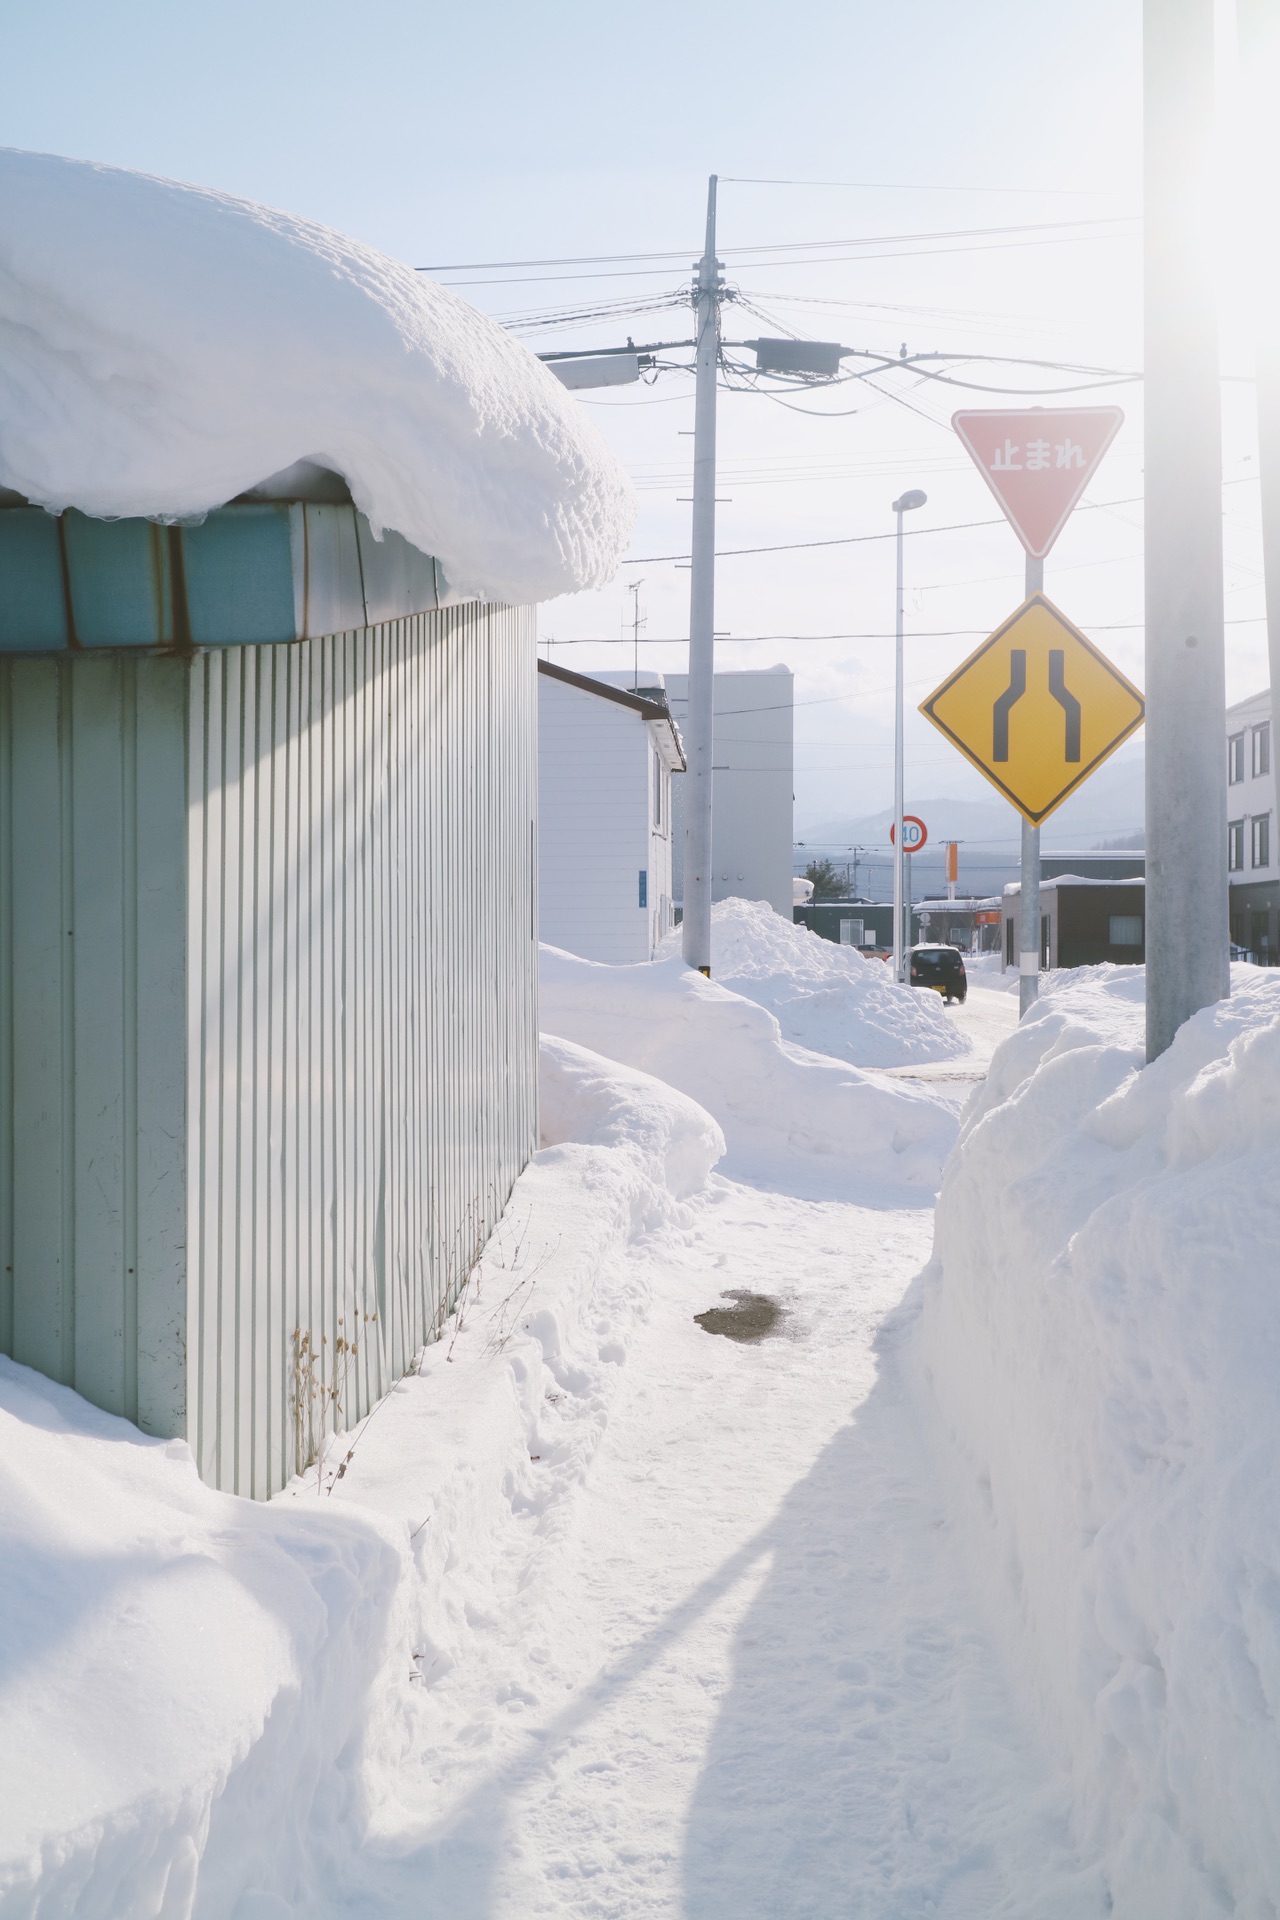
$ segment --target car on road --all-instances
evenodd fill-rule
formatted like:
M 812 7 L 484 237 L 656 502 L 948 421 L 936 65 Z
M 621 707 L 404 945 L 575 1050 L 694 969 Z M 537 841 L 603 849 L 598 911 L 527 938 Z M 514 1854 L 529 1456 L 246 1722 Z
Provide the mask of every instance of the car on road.
M 967 978 L 962 955 L 956 947 L 937 943 L 922 943 L 909 948 L 909 980 L 911 985 L 929 988 L 939 993 L 947 1004 L 964 1002 L 967 997 Z

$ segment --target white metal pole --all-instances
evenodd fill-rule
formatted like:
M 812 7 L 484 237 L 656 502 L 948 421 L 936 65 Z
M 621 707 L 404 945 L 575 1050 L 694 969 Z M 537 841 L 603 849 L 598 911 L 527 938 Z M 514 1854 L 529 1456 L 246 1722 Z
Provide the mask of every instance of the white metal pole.
M 683 884 L 682 954 L 686 963 L 709 976 L 711 968 L 711 907 L 712 885 L 715 524 L 715 486 L 716 396 L 719 360 L 721 277 L 715 251 L 717 176 L 709 179 L 705 249 L 699 265 L 696 292 L 697 330 L 688 703 L 687 719 L 686 832 Z
M 1021 1018 L 1034 1006 L 1038 997 L 1038 979 L 1041 961 L 1040 848 L 1040 829 L 1021 817 L 1020 951 L 1019 1010 Z M 1027 554 L 1025 569 L 1025 598 L 1043 590 L 1044 562 Z
M 904 951 L 902 920 L 904 892 L 904 656 L 903 633 L 904 617 L 903 506 L 895 501 L 896 526 L 895 715 L 893 890 L 893 964 L 895 981 L 903 979 Z
M 1229 993 L 1220 393 L 1215 293 L 1204 229 L 1214 102 L 1214 0 L 1144 0 L 1145 311 L 1146 873 L 1147 1058 L 1162 1054 L 1185 1019 Z

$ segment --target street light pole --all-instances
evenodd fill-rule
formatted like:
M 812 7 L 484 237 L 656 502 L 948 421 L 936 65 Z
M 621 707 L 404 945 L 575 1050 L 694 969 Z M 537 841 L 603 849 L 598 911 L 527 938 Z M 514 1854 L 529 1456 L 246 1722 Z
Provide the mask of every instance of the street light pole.
M 716 408 L 720 337 L 720 307 L 723 283 L 716 255 L 716 175 L 709 179 L 705 246 L 696 284 L 695 438 L 692 519 L 685 832 L 683 887 L 682 953 L 686 964 L 709 976 L 711 969 L 711 909 L 712 875 Z
M 1214 109 L 1214 0 L 1144 0 L 1145 307 L 1146 877 L 1147 1059 L 1163 1054 L 1183 1021 L 1229 993 L 1226 785 L 1224 774 L 1225 698 L 1220 393 L 1214 280 L 1203 233 Z
M 893 860 L 893 968 L 895 981 L 903 980 L 905 948 L 903 933 L 904 865 L 904 580 L 903 514 L 926 504 L 927 495 L 919 490 L 910 490 L 894 502 L 892 508 L 896 516 L 896 614 L 895 637 L 895 770 Z

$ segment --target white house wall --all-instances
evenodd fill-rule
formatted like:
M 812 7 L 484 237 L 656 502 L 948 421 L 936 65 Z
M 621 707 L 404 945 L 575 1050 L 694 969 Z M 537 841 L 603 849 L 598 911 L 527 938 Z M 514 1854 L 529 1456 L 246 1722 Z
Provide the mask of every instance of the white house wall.
M 649 960 L 670 900 L 670 807 L 660 830 L 653 823 L 654 748 L 648 723 L 633 709 L 544 675 L 539 675 L 539 887 L 541 939 L 586 958 L 611 964 Z M 639 905 L 640 872 L 646 873 L 646 906 Z
M 191 656 L 0 659 L 0 1347 L 157 1434 L 185 1434 L 208 1481 L 256 1496 L 274 1492 L 313 1451 L 322 1426 L 350 1425 L 392 1384 L 438 1325 L 536 1141 L 536 735 L 533 612 L 465 606 L 293 645 L 227 647 Z
M 794 772 L 793 729 L 793 676 L 787 668 L 717 672 L 714 677 L 713 825 L 712 900 L 735 896 L 767 901 L 787 919 L 792 917 L 793 805 Z M 673 889 L 676 899 L 681 898 L 684 836 L 683 805 L 684 781 L 676 776 Z M 673 714 L 688 742 L 687 675 L 666 673 L 664 679 Z

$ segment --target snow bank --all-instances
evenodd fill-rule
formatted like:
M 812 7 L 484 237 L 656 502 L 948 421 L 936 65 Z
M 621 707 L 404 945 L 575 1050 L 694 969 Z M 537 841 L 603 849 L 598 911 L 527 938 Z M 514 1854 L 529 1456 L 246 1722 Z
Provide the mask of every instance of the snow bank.
M 920 1203 L 936 1186 L 957 1125 L 954 1115 L 902 1082 L 872 1079 L 844 1063 L 789 1043 L 769 1010 L 672 959 L 626 966 L 600 965 L 543 945 L 540 966 L 540 1021 L 543 1029 L 634 1067 L 679 1089 L 715 1116 L 728 1142 L 725 1170 L 734 1177 L 779 1183 L 794 1191 L 847 1199 L 892 1193 L 901 1204 Z
M 294 1913 L 421 1911 L 431 1863 L 379 1858 L 377 1836 L 420 1824 L 447 1786 L 461 1795 L 493 1765 L 493 1750 L 465 1724 L 475 1707 L 475 1679 L 455 1698 L 447 1677 L 497 1615 L 515 1623 L 495 1658 L 528 1657 L 529 1605 L 520 1588 L 532 1561 L 564 1526 L 563 1512 L 601 1437 L 643 1293 L 617 1256 L 635 1239 L 679 1228 L 724 1144 L 716 1123 L 681 1094 L 563 1042 L 544 1042 L 542 1094 L 548 1142 L 525 1173 L 442 1338 L 355 1432 L 330 1443 L 322 1464 L 265 1507 L 204 1487 L 185 1444 L 154 1441 L 33 1372 L 0 1358 L 0 1886 L 0 1916 L 129 1916 L 129 1920 L 282 1920 Z M 510 1673 L 495 1676 L 495 1725 L 508 1713 Z
M 924 1350 L 938 1400 L 978 1487 L 977 1538 L 1046 1711 L 1070 1757 L 1081 1837 L 1104 1857 L 1117 1914 L 1128 1920 L 1199 1920 L 1207 1914 L 1274 1915 L 1280 1904 L 1280 1575 L 1280 1284 L 1280 978 L 1255 973 L 1237 981 L 1233 998 L 1189 1021 L 1163 1059 L 1143 1067 L 1142 1004 L 1131 969 L 1103 969 L 1056 990 L 1001 1048 L 968 1116 L 942 1190 L 924 1310 Z
M 0 484 L 54 511 L 73 506 L 95 516 L 195 517 L 304 459 L 344 474 L 356 503 L 378 531 L 389 527 L 441 561 L 453 588 L 523 604 L 608 581 L 628 538 L 635 507 L 628 481 L 591 421 L 533 354 L 459 297 L 375 250 L 314 223 L 221 193 L 56 157 L 0 149 Z
M 288 1513 L 213 1493 L 200 1482 L 185 1444 L 153 1441 L 41 1376 L 0 1357 L 0 1769 L 0 1914 L 187 1917 L 198 1878 L 202 1913 L 228 1915 L 243 1887 L 291 1887 L 315 1896 L 308 1828 L 350 1815 L 358 1795 L 349 1746 L 385 1651 L 392 1598 L 408 1554 L 383 1528 L 348 1514 L 309 1508 Z
M 715 979 L 734 992 L 769 1009 L 787 1040 L 854 1065 L 875 1067 L 944 1060 L 968 1052 L 968 1045 L 934 993 L 897 985 L 883 961 L 866 958 L 853 947 L 840 946 L 777 914 L 767 903 L 731 898 L 712 906 L 712 966 Z M 663 943 L 663 957 L 678 957 L 681 937 L 678 929 Z

